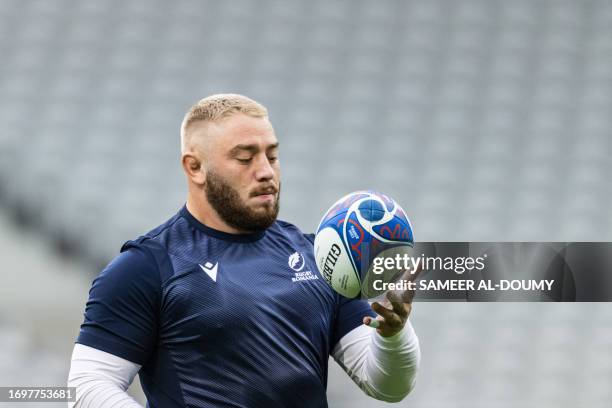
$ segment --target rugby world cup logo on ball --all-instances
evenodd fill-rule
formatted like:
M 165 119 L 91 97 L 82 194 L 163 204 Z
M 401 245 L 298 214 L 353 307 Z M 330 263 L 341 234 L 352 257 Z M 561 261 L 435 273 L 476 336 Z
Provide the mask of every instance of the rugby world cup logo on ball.
M 381 256 L 393 256 L 397 253 L 405 252 L 414 245 L 412 226 L 403 209 L 391 198 L 384 194 L 372 191 L 357 191 L 342 197 L 325 213 L 317 229 L 314 244 L 316 264 L 321 274 L 334 290 L 346 297 L 354 298 L 362 292 L 367 298 L 374 294 L 363 285 L 371 274 L 372 259 Z M 398 271 L 388 271 L 391 275 L 396 276 Z

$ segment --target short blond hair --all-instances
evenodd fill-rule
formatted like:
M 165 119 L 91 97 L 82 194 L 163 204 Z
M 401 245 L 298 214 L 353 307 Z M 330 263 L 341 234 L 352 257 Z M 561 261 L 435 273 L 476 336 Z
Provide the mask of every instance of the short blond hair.
M 243 95 L 237 94 L 215 94 L 200 100 L 192 106 L 186 114 L 182 122 L 180 131 L 181 139 L 181 150 L 185 152 L 187 145 L 186 135 L 188 127 L 195 122 L 201 121 L 210 122 L 217 122 L 234 114 L 239 113 L 258 118 L 264 118 L 268 116 L 268 111 L 263 105 Z

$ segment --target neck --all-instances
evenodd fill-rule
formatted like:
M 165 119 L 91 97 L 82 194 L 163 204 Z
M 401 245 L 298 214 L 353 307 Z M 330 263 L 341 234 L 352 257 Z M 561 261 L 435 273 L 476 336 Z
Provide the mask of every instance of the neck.
M 243 231 L 230 226 L 222 220 L 214 208 L 210 204 L 208 201 L 199 197 L 194 197 L 194 194 L 190 192 L 187 198 L 187 209 L 191 215 L 201 223 L 212 229 L 232 234 L 241 234 L 248 233 L 248 231 Z

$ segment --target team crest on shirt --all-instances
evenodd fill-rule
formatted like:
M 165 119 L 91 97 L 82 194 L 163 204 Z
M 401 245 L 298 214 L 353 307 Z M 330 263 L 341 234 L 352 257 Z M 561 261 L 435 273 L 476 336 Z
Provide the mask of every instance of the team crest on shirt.
M 306 264 L 305 259 L 302 253 L 296 251 L 289 256 L 288 261 L 288 265 L 294 272 L 294 277 L 292 277 L 292 281 L 295 282 L 310 280 L 317 280 L 318 276 L 314 274 L 309 270 L 303 271 Z
M 288 264 L 293 270 L 297 272 L 301 271 L 304 267 L 305 265 L 305 261 L 304 257 L 301 253 L 296 251 L 288 257 Z

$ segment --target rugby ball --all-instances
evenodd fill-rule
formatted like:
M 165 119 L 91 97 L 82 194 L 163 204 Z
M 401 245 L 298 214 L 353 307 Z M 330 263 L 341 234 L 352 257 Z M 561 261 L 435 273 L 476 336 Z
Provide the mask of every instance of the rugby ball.
M 392 256 L 414 246 L 412 226 L 403 209 L 388 195 L 373 191 L 357 191 L 343 197 L 333 204 L 323 217 L 317 228 L 314 243 L 315 260 L 320 273 L 332 288 L 345 297 L 354 298 L 360 295 L 364 283 L 371 274 L 373 259 L 379 256 Z M 364 291 L 367 298 L 372 294 Z

